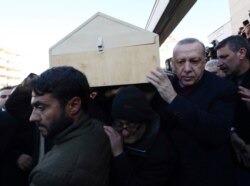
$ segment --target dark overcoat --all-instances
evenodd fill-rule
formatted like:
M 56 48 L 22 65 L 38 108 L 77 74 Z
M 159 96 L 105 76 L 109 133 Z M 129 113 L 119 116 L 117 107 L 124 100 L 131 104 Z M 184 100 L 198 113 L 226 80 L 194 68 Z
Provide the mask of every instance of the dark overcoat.
M 180 88 L 179 83 L 174 80 L 173 83 L 178 94 L 171 104 L 168 104 L 161 99 L 160 96 L 156 96 L 152 103 L 154 108 L 159 112 L 163 121 L 164 128 L 163 129 L 169 136 L 173 145 L 177 152 L 177 164 L 174 177 L 173 176 L 174 184 L 172 185 L 184 186 L 211 186 L 232 185 L 232 166 L 230 150 L 230 128 L 232 125 L 234 117 L 236 90 L 236 86 L 228 80 L 224 79 L 205 71 L 203 76 L 199 83 L 193 87 L 186 89 Z

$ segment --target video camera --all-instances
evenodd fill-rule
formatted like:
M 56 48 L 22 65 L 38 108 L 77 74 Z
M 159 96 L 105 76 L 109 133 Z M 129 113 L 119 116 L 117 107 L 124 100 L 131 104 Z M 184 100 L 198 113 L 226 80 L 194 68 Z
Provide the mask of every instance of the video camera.
M 217 59 L 217 53 L 215 48 L 218 43 L 218 41 L 217 40 L 213 40 L 210 44 L 211 44 L 211 46 L 206 47 L 205 51 L 206 53 L 206 57 L 207 61 L 211 60 L 212 59 Z

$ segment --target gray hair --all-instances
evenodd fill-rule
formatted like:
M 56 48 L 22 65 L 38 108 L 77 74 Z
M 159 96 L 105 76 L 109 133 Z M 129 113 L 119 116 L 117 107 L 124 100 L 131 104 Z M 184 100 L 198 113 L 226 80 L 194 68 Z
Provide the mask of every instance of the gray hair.
M 215 66 L 217 66 L 218 62 L 218 59 L 214 59 L 210 60 L 206 63 L 205 68 Z
M 201 41 L 195 38 L 186 38 L 181 40 L 176 44 L 176 46 L 174 48 L 174 50 L 179 46 L 186 44 L 199 43 L 202 47 L 202 49 L 205 57 L 206 53 L 205 45 L 201 42 Z

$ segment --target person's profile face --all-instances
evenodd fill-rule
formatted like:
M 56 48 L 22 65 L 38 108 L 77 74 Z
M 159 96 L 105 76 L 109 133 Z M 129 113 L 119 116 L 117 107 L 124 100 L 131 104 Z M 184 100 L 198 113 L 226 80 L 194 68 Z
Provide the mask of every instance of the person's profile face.
M 246 37 L 248 40 L 250 37 L 250 23 L 249 23 L 244 27 L 245 31 Z
M 204 72 L 205 62 L 205 55 L 201 44 L 199 43 L 191 43 L 189 44 L 185 44 L 181 45 L 176 48 L 175 49 L 173 55 L 173 69 L 178 78 L 184 86 L 190 86 L 196 84 L 201 78 Z
M 53 137 L 73 123 L 73 120 L 67 116 L 65 110 L 62 106 L 59 101 L 50 94 L 45 94 L 41 96 L 36 95 L 33 91 L 32 96 L 31 103 L 33 107 L 33 110 L 30 119 L 31 122 L 35 122 L 39 130 L 44 137 L 53 138 Z
M 0 91 L 0 108 L 3 108 L 5 104 L 5 103 L 11 94 L 12 93 L 12 89 L 4 89 Z
M 238 54 L 234 52 L 227 46 L 223 47 L 221 47 L 221 48 L 217 50 L 218 64 L 218 66 L 226 75 L 237 74 L 239 70 L 240 64 L 240 59 Z

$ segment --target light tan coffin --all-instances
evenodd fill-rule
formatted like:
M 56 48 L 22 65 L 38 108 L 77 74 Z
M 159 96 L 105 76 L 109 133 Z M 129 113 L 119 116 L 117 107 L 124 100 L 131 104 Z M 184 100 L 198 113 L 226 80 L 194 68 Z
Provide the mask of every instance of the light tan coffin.
M 153 33 L 111 17 L 101 13 L 97 13 L 92 17 L 52 47 L 50 49 L 50 67 L 66 65 L 74 67 L 86 74 L 91 87 L 95 87 L 119 85 L 131 84 L 146 83 L 146 76 L 150 70 L 157 66 L 160 66 L 159 53 L 159 38 L 157 34 Z

